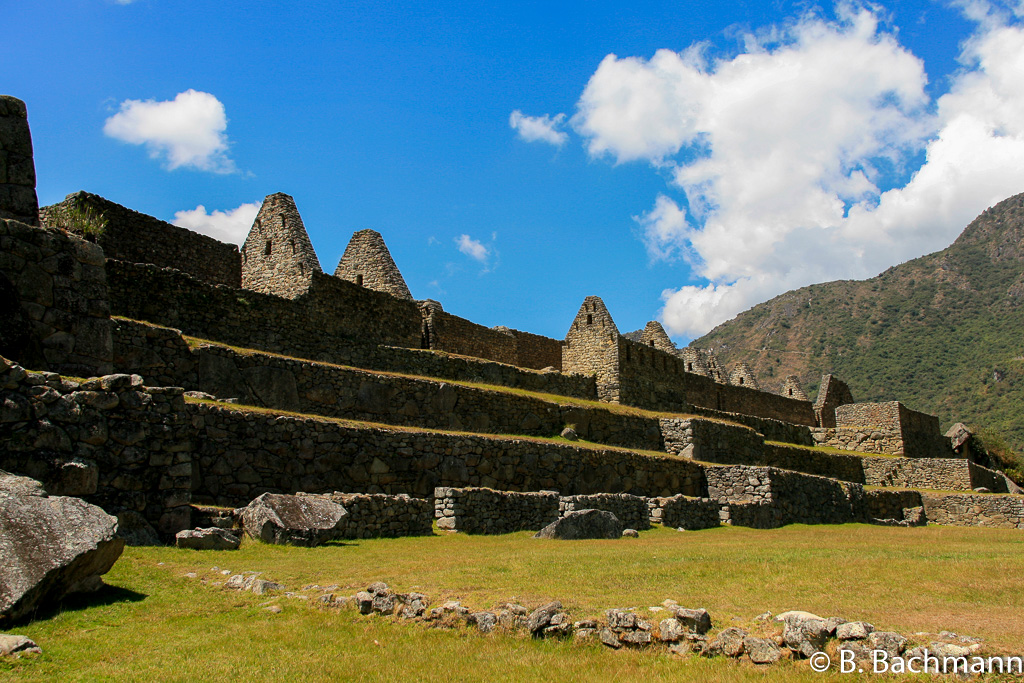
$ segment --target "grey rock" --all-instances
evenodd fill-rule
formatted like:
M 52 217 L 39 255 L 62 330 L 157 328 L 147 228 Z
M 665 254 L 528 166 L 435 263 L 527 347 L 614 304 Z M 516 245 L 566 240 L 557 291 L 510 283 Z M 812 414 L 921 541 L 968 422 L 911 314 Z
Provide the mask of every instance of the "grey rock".
M 344 507 L 326 498 L 265 493 L 254 500 L 241 511 L 241 523 L 246 534 L 255 539 L 268 543 L 311 547 L 339 537 L 347 513 Z
M 386 583 L 382 582 L 374 582 L 369 585 L 366 590 L 373 595 L 386 594 L 390 594 L 390 588 Z
M 605 628 L 600 631 L 599 636 L 600 641 L 605 645 L 614 649 L 618 649 L 622 647 L 622 643 L 620 642 L 616 633 L 609 628 Z
M 0 656 L 19 656 L 23 654 L 41 654 L 42 651 L 34 641 L 22 635 L 18 635 L 0 634 Z
M 560 435 L 564 438 L 570 441 L 578 441 L 578 435 L 576 431 L 571 428 L 567 427 L 563 429 Z
M 396 608 L 397 602 L 395 596 L 389 593 L 378 593 L 374 595 L 372 602 L 372 610 L 380 614 L 389 615 L 394 613 Z
M 23 496 L 46 497 L 48 494 L 42 483 L 34 479 L 16 475 L 0 470 L 0 494 L 6 493 L 18 496 Z
M 262 595 L 285 590 L 286 586 L 272 581 L 260 579 L 255 579 L 250 585 L 249 589 L 253 594 Z
M 370 593 L 365 591 L 361 591 L 355 594 L 354 598 L 360 614 L 366 615 L 371 613 L 373 609 L 373 604 L 374 596 Z
M 125 542 L 116 537 L 117 520 L 98 507 L 76 498 L 40 496 L 36 487 L 30 486 L 31 495 L 21 495 L 0 489 L 0 578 L 0 622 L 17 619 L 30 613 L 43 604 L 56 602 L 70 593 L 95 590 L 102 586 L 101 575 L 108 571 L 120 556 Z
M 783 640 L 790 649 L 804 657 L 809 657 L 815 653 L 821 651 L 823 647 L 828 634 L 828 628 L 825 620 L 813 618 L 802 618 L 798 616 L 791 616 L 786 619 Z
M 836 630 L 836 636 L 840 641 L 861 640 L 866 639 L 874 630 L 873 625 L 865 622 L 849 622 L 839 626 Z
M 619 640 L 624 644 L 632 646 L 644 646 L 650 644 L 652 640 L 650 632 L 645 630 L 635 630 L 633 631 L 627 631 L 619 635 Z
M 712 622 L 709 614 L 706 609 L 690 609 L 674 606 L 670 608 L 675 617 L 687 631 L 694 634 L 703 635 L 707 633 L 712 627 Z
M 128 546 L 158 546 L 162 544 L 156 531 L 141 514 L 133 510 L 127 510 L 117 513 L 117 519 L 118 523 L 117 536 L 123 539 Z
M 682 639 L 686 631 L 682 624 L 675 618 L 664 619 L 659 623 L 658 636 L 661 641 L 668 642 L 677 642 Z
M 529 616 L 527 620 L 527 630 L 532 634 L 536 634 L 549 625 L 554 615 L 562 609 L 562 604 L 558 601 L 553 601 L 534 610 Z
M 466 621 L 470 624 L 475 624 L 480 632 L 487 633 L 491 632 L 497 624 L 497 619 L 494 613 L 485 611 L 481 612 L 471 613 Z
M 611 512 L 599 510 L 579 510 L 570 512 L 560 519 L 550 524 L 536 534 L 534 538 L 570 540 L 595 539 L 610 539 L 621 538 L 623 530 L 622 522 Z
M 634 529 L 624 529 L 622 533 L 622 537 L 633 538 L 637 538 L 639 535 L 638 531 Z
M 907 643 L 907 639 L 899 633 L 891 632 L 882 632 L 876 631 L 869 634 L 867 639 L 871 648 L 877 650 L 884 650 L 891 657 L 896 657 L 903 653 Z
M 182 530 L 176 534 L 176 547 L 200 550 L 237 550 L 240 544 L 240 539 L 226 530 L 218 528 L 199 528 L 190 530 Z
M 773 664 L 779 661 L 781 657 L 781 650 L 774 641 L 767 639 L 750 636 L 746 636 L 743 640 L 743 648 L 752 662 L 756 664 Z
M 831 617 L 825 620 L 828 637 L 834 637 L 839 626 L 840 626 L 848 622 L 844 619 L 839 617 Z
M 711 644 L 712 651 L 720 652 L 726 656 L 734 658 L 739 657 L 744 653 L 744 639 L 748 636 L 745 631 L 736 627 L 730 627 L 720 632 Z

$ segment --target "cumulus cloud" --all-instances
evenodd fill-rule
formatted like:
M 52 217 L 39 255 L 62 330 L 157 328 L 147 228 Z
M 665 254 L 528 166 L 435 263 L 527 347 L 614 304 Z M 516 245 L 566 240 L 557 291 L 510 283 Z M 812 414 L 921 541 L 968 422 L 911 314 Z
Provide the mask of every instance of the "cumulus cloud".
M 256 217 L 261 206 L 260 202 L 242 204 L 236 208 L 225 211 L 215 210 L 208 213 L 204 205 L 198 205 L 195 209 L 176 212 L 172 224 L 207 235 L 221 241 L 242 245 Z
M 665 173 L 685 208 L 665 194 L 656 198 L 653 209 L 636 219 L 652 260 L 687 257 L 702 282 L 664 291 L 662 318 L 673 335 L 696 336 L 758 302 L 792 288 L 835 278 L 869 277 L 894 264 L 946 246 L 981 209 L 1024 188 L 1024 32 L 1008 11 L 979 1 L 967 0 L 965 15 L 977 21 L 977 32 L 962 48 L 961 69 L 952 77 L 950 89 L 935 102 L 928 99 L 923 62 L 899 44 L 895 33 L 881 29 L 875 12 L 841 4 L 836 22 L 809 15 L 786 26 L 746 36 L 743 53 L 710 60 L 700 44 L 680 53 L 661 50 L 648 60 L 607 55 L 588 82 L 571 123 L 584 140 L 590 155 L 618 162 L 645 161 Z
M 454 239 L 460 252 L 482 263 L 486 263 L 491 251 L 478 240 L 472 238 L 465 233 Z
M 524 115 L 520 110 L 516 110 L 511 113 L 509 120 L 510 127 L 517 131 L 520 138 L 528 142 L 542 141 L 557 146 L 563 145 L 568 139 L 567 133 L 559 129 L 565 121 L 565 114 L 559 114 L 553 117 L 546 115 L 538 117 Z
M 151 158 L 164 158 L 167 169 L 188 168 L 229 174 L 237 169 L 228 155 L 229 142 L 226 135 L 227 121 L 224 105 L 212 94 L 189 89 L 175 96 L 173 100 L 166 101 L 146 100 L 125 100 L 117 113 L 107 119 L 104 126 L 104 133 L 108 136 L 131 144 L 145 145 Z

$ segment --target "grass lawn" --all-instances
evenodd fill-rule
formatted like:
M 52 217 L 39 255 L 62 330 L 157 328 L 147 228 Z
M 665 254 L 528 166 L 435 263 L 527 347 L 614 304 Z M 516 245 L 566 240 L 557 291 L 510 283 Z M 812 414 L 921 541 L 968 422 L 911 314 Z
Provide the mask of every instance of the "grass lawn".
M 213 584 L 224 579 L 212 566 L 239 572 L 256 570 L 298 592 L 307 584 L 341 584 L 339 593 L 350 594 L 379 579 L 397 590 L 426 592 L 435 606 L 445 599 L 458 599 L 472 609 L 484 609 L 512 599 L 530 607 L 552 599 L 561 599 L 575 619 L 597 616 L 607 607 L 649 607 L 671 597 L 684 606 L 708 608 L 716 630 L 733 625 L 751 629 L 756 614 L 801 609 L 873 623 L 879 629 L 911 633 L 949 630 L 984 638 L 992 650 L 1020 650 L 1024 629 L 1024 534 L 1018 531 L 946 527 L 792 526 L 770 531 L 727 527 L 693 533 L 656 528 L 632 540 L 566 542 L 533 540 L 527 532 L 494 537 L 441 534 L 429 537 L 344 542 L 312 549 L 265 546 L 249 541 L 235 552 L 202 552 L 163 548 L 128 548 L 107 578 L 108 588 L 91 598 L 68 601 L 60 611 L 6 630 L 34 638 L 45 653 L 0 664 L 0 680 L 407 680 L 823 680 L 803 662 L 784 662 L 769 669 L 723 659 L 676 658 L 663 651 L 612 651 L 595 644 L 538 641 L 498 634 L 483 635 L 468 629 L 445 630 L 314 606 L 319 591 L 309 591 L 310 601 L 229 591 Z M 284 608 L 278 615 L 261 608 L 269 602 Z

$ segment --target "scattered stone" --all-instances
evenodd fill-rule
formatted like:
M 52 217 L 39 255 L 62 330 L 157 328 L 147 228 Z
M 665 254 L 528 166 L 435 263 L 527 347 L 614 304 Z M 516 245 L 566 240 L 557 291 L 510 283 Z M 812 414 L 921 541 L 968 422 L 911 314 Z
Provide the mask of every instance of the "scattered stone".
M 571 540 L 594 539 L 613 539 L 622 537 L 623 528 L 622 524 L 614 514 L 607 511 L 590 509 L 573 511 L 568 513 L 563 517 L 547 526 L 536 534 L 533 538 Z
M 680 641 L 686 632 L 686 630 L 677 618 L 671 618 L 660 621 L 658 632 L 658 637 L 661 641 L 674 643 Z
M 20 656 L 24 654 L 40 654 L 43 652 L 34 641 L 22 635 L 16 635 L 0 634 L 0 656 Z
M 903 653 L 907 643 L 907 639 L 898 633 L 892 632 L 876 632 L 869 633 L 868 640 L 871 648 L 875 650 L 882 650 L 886 652 L 890 658 L 897 657 Z
M 551 621 L 555 614 L 562 610 L 562 604 L 558 601 L 553 601 L 534 610 L 529 616 L 527 620 L 527 630 L 535 636 L 540 633 L 542 629 L 550 625 Z
M 639 535 L 638 531 L 634 529 L 624 529 L 622 533 L 622 537 L 637 538 Z
M 497 624 L 497 618 L 493 612 L 478 612 L 469 614 L 467 620 L 468 624 L 475 624 L 480 632 L 485 633 L 491 632 Z
M 846 620 L 839 617 L 831 617 L 825 620 L 827 633 L 827 637 L 834 637 L 839 626 L 840 626 L 848 622 Z
M 776 663 L 781 658 L 782 654 L 781 650 L 774 641 L 747 635 L 743 640 L 743 648 L 752 662 L 756 664 L 766 665 Z
M 720 653 L 728 657 L 735 658 L 740 657 L 744 652 L 744 640 L 748 634 L 742 629 L 735 627 L 730 627 L 720 632 L 715 639 L 709 646 L 712 653 Z
M 282 607 L 276 605 L 272 605 L 265 608 L 265 610 L 274 614 L 279 614 L 283 611 Z
M 103 585 L 100 577 L 108 571 L 120 556 L 125 542 L 116 537 L 117 520 L 98 507 L 76 498 L 58 496 L 46 497 L 40 484 L 24 477 L 5 477 L 0 488 L 0 576 L 0 622 L 17 619 L 33 612 L 41 605 L 56 602 L 70 593 L 96 590 Z
M 255 579 L 252 583 L 249 589 L 253 594 L 261 595 L 273 592 L 285 590 L 285 586 L 281 584 L 267 580 L 259 579 Z
M 237 550 L 240 544 L 240 538 L 220 528 L 198 528 L 190 530 L 184 530 L 177 533 L 175 538 L 177 547 L 199 550 Z
M 808 613 L 790 612 L 785 620 L 785 628 L 783 634 L 784 643 L 794 652 L 804 657 L 809 657 L 817 652 L 822 651 L 828 632 L 828 628 L 825 621 Z
M 601 642 L 605 645 L 614 649 L 618 649 L 622 647 L 622 645 L 616 633 L 609 628 L 605 628 L 600 631 L 599 637 Z
M 567 427 L 561 431 L 561 436 L 570 441 L 578 441 L 578 434 L 572 427 Z
M 354 596 L 360 614 L 366 615 L 371 613 L 373 609 L 373 604 L 374 596 L 370 593 L 366 591 L 359 591 Z
M 688 632 L 699 635 L 704 635 L 712 628 L 712 624 L 710 616 L 706 609 L 694 609 L 680 608 L 678 606 L 669 608 L 673 613 L 675 617 Z
M 243 529 L 251 537 L 267 543 L 311 547 L 339 537 L 342 532 L 342 524 L 347 513 L 344 507 L 326 498 L 264 493 L 243 509 L 240 516 Z
M 836 636 L 840 641 L 862 640 L 866 639 L 874 630 L 873 625 L 865 622 L 849 622 L 839 626 L 836 630 Z

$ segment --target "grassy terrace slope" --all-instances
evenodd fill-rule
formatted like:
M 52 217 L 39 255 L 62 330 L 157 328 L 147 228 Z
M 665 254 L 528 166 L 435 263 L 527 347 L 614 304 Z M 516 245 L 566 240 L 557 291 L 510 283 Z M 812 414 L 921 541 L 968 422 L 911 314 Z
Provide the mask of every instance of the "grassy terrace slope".
M 529 605 L 560 598 L 576 619 L 597 615 L 603 608 L 656 605 L 666 598 L 711 610 L 716 630 L 735 624 L 752 630 L 755 615 L 797 608 L 870 621 L 880 628 L 910 633 L 948 629 L 985 638 L 994 649 L 1017 649 L 1024 626 L 1024 598 L 1017 579 L 1024 570 L 1024 537 L 1019 532 L 939 527 L 900 529 L 855 525 L 810 527 L 796 525 L 767 531 L 731 527 L 684 533 L 658 527 L 635 540 L 542 542 L 521 533 L 499 536 L 450 535 L 351 542 L 310 549 L 269 546 L 248 542 L 237 552 L 204 553 L 170 548 L 129 548 L 106 579 L 111 586 L 87 602 L 68 603 L 58 614 L 15 628 L 41 644 L 44 655 L 0 664 L 0 677 L 18 681 L 83 680 L 191 681 L 196 680 L 757 680 L 823 680 L 802 662 L 780 664 L 767 672 L 722 659 L 676 658 L 652 652 L 614 652 L 597 645 L 530 641 L 524 638 L 443 630 L 315 607 L 316 589 L 309 601 L 232 592 L 211 585 L 224 577 L 210 569 L 215 564 L 238 572 L 255 569 L 297 591 L 307 584 L 340 584 L 339 593 L 350 593 L 380 579 L 400 590 L 420 590 L 437 602 L 450 597 L 479 610 L 513 598 Z M 267 601 L 284 607 L 278 616 L 259 608 Z M 183 576 L 194 571 L 209 584 Z
M 913 408 L 939 415 L 945 426 L 958 419 L 1003 433 L 1018 450 L 1024 448 L 1024 423 L 1019 419 L 1024 407 L 1024 304 L 1024 195 L 1015 196 L 982 213 L 949 248 L 902 264 L 868 280 L 831 282 L 794 290 L 751 308 L 692 343 L 693 347 L 714 348 L 726 366 L 743 360 L 751 364 L 764 385 L 775 389 L 787 374 L 797 374 L 812 396 L 822 373 L 833 372 L 849 384 L 857 401 L 900 400 Z

